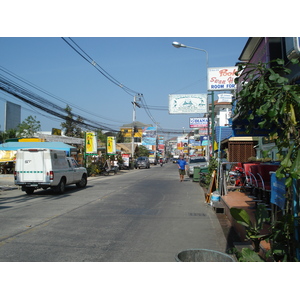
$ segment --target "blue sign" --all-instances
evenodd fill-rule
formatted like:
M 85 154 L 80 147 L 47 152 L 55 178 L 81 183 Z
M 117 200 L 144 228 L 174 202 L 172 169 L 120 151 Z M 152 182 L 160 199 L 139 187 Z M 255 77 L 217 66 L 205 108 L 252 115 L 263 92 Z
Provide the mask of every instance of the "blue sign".
M 240 136 L 269 136 L 272 130 L 268 129 L 262 128 L 257 124 L 262 121 L 262 119 L 257 117 L 251 122 L 253 124 L 252 127 L 248 133 L 246 129 L 246 128 L 250 123 L 248 120 L 244 119 L 234 119 L 232 123 L 232 126 L 233 136 L 237 137 Z
M 276 177 L 276 173 L 271 173 L 271 197 L 270 202 L 276 205 L 282 209 L 283 210 L 285 206 L 285 195 L 286 191 L 285 182 L 285 178 L 279 179 Z

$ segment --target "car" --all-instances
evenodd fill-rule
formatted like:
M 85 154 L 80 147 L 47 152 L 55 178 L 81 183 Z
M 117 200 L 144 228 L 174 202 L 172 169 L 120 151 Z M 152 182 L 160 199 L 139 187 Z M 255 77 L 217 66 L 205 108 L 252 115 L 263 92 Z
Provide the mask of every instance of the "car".
M 149 170 L 150 166 L 150 162 L 148 157 L 142 156 L 144 157 L 138 157 L 135 163 L 135 169 L 140 168 L 138 169 L 143 168 L 148 168 Z
M 149 157 L 150 164 L 158 165 L 157 164 L 157 159 L 154 157 Z
M 207 157 L 201 156 L 198 156 L 194 157 L 190 157 L 189 161 L 188 162 L 187 175 L 190 177 L 192 177 L 194 173 L 194 167 L 197 167 L 204 168 L 208 167 L 208 162 L 206 158 Z
M 75 159 L 66 155 L 65 151 L 45 148 L 26 148 L 22 149 L 18 149 L 16 155 L 16 162 L 14 174 L 15 184 L 21 187 L 28 195 L 33 194 L 36 189 L 44 189 L 51 188 L 56 192 L 62 194 L 64 193 L 66 185 L 74 184 L 80 188 L 84 188 L 87 184 L 87 177 L 88 177 L 86 168 L 79 166 Z

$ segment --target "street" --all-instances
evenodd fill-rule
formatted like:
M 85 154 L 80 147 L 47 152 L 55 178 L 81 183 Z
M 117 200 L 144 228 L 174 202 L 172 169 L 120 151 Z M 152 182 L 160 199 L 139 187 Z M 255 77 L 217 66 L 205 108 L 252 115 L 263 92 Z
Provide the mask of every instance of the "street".
M 68 186 L 64 195 L 58 195 L 49 190 L 37 190 L 30 196 L 18 189 L 0 191 L 0 261 L 7 262 L 174 262 L 176 254 L 183 250 L 190 249 L 208 249 L 225 252 L 227 243 L 215 212 L 204 201 L 204 194 L 198 183 L 186 177 L 184 182 L 180 182 L 177 164 L 167 163 L 163 167 L 151 165 L 151 169 L 140 169 L 121 172 L 114 176 L 89 177 L 86 189 L 79 189 L 74 185 Z

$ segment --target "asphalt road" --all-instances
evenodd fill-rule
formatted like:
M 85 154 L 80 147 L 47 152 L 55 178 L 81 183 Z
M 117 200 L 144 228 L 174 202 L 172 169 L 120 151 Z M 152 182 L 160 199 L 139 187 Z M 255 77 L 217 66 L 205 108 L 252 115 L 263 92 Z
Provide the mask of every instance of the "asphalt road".
M 204 194 L 198 183 L 186 178 L 185 182 L 180 182 L 177 165 L 169 163 L 162 166 L 153 166 L 149 169 L 124 171 L 114 176 L 89 178 L 87 188 L 78 190 L 75 186 L 68 186 L 64 195 L 56 195 L 50 190 L 40 190 L 29 196 L 18 189 L 0 191 L 0 261 L 5 262 L 115 262 L 174 262 L 176 254 L 183 250 L 190 249 L 208 249 L 225 252 L 227 243 L 215 212 L 204 202 Z

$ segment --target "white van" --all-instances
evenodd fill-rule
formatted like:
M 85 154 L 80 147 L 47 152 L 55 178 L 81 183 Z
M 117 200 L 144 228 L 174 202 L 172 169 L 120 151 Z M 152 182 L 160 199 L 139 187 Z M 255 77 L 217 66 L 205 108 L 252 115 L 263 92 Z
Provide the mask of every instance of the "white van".
M 50 187 L 58 193 L 64 193 L 66 185 L 73 184 L 80 188 L 84 188 L 87 183 L 87 171 L 85 167 L 80 167 L 74 159 L 66 156 L 65 152 L 61 150 L 58 150 L 39 148 L 33 149 L 19 149 L 17 150 L 14 176 L 15 184 L 21 186 L 23 191 L 24 191 L 28 194 L 32 194 L 36 189 L 41 188 L 46 189 Z

